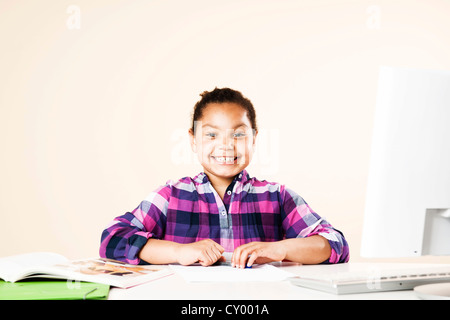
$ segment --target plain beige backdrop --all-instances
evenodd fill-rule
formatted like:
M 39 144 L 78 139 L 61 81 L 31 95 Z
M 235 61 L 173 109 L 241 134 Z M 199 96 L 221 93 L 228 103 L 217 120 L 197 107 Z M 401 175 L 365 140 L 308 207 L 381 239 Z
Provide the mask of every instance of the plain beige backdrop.
M 219 87 L 230 87 L 241 91 L 255 104 L 260 128 L 255 159 L 248 169 L 252 176 L 285 184 L 304 197 L 311 207 L 344 233 L 350 244 L 351 261 L 365 261 L 359 254 L 378 72 L 379 65 L 450 70 L 450 0 L 299 0 L 293 1 L 237 0 L 161 0 L 120 1 L 116 0 L 0 0 L 0 256 L 35 251 L 54 251 L 72 258 L 97 256 L 102 229 L 115 217 L 135 208 L 147 194 L 168 180 L 196 174 L 202 170 L 190 148 L 187 133 L 192 109 L 201 92 Z M 448 258 L 424 257 L 414 260 L 450 262 Z

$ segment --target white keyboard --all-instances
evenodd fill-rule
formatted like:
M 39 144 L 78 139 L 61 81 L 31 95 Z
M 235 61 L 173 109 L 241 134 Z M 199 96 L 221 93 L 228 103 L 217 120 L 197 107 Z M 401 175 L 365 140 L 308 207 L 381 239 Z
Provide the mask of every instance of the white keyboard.
M 328 292 L 336 294 L 343 294 L 384 291 L 401 290 L 409 290 L 420 285 L 445 282 L 450 282 L 450 266 L 435 266 L 431 267 L 427 267 L 396 269 L 389 269 L 373 267 L 362 270 L 349 271 L 341 270 L 329 270 L 333 272 L 309 273 L 303 274 L 296 278 L 291 279 L 291 282 L 296 285 Z

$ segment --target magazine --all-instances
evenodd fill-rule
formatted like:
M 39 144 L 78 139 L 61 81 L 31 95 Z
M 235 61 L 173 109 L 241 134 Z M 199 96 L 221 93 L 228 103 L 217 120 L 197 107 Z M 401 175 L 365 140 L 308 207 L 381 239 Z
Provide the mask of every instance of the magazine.
M 0 258 L 0 278 L 8 282 L 15 282 L 21 280 L 33 278 L 43 278 L 66 279 L 69 281 L 80 281 L 100 283 L 122 288 L 127 288 L 173 274 L 173 272 L 168 266 L 146 265 L 130 265 L 119 261 L 108 259 L 98 258 L 70 261 L 63 256 L 55 253 L 45 252 L 36 252 Z

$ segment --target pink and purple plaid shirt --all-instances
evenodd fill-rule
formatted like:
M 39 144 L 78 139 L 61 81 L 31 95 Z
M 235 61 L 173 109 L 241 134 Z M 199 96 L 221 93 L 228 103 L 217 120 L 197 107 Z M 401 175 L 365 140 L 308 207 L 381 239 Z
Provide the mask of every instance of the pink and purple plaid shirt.
M 349 250 L 347 242 L 341 232 L 333 228 L 328 222 L 313 211 L 299 195 L 282 185 L 251 178 L 245 170 L 236 176 L 226 192 L 222 200 L 210 183 L 206 174 L 202 172 L 193 178 L 186 177 L 174 182 L 170 181 L 147 196 L 136 209 L 116 218 L 103 232 L 101 237 L 100 256 L 118 260 L 133 264 L 146 263 L 138 258 L 141 249 L 150 237 L 182 243 L 190 243 L 205 239 L 212 239 L 224 247 L 226 252 L 231 252 L 240 245 L 254 241 L 277 241 L 289 238 L 306 237 L 314 235 L 320 235 L 328 240 L 332 250 L 330 258 L 323 263 L 336 263 L 347 262 L 349 258 Z

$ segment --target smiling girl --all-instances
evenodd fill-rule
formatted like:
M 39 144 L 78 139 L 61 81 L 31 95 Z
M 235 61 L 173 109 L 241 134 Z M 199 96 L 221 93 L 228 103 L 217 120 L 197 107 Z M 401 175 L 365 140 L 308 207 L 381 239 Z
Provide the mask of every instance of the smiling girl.
M 281 184 L 259 180 L 249 175 L 245 169 L 251 161 L 258 132 L 253 104 L 239 92 L 228 88 L 216 89 L 210 92 L 204 92 L 194 108 L 192 126 L 189 131 L 192 150 L 196 153 L 204 171 L 192 178 L 185 177 L 175 182 L 169 181 L 147 196 L 136 209 L 114 219 L 113 223 L 101 234 L 100 257 L 115 259 L 133 264 L 143 263 L 160 264 L 177 263 L 188 265 L 198 262 L 204 266 L 209 266 L 220 260 L 224 260 L 224 252 L 231 253 L 231 266 L 241 268 L 257 263 L 286 260 L 307 264 L 348 262 L 349 250 L 343 234 L 314 212 L 298 194 Z

